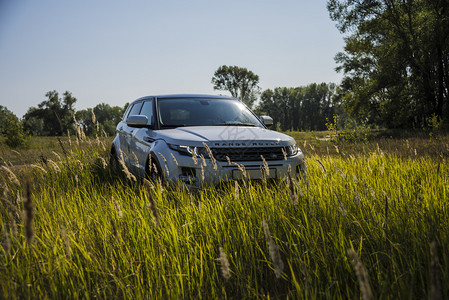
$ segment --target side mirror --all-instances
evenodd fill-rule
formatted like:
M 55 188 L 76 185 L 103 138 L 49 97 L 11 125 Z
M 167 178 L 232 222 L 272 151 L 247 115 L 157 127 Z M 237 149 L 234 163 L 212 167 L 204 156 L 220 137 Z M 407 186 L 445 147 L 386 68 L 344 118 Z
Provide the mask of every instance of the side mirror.
M 147 127 L 148 125 L 148 117 L 143 115 L 132 115 L 128 117 L 126 121 L 126 124 L 131 127 Z
M 260 116 L 259 118 L 264 125 L 269 128 L 272 127 L 273 123 L 273 119 L 269 116 Z

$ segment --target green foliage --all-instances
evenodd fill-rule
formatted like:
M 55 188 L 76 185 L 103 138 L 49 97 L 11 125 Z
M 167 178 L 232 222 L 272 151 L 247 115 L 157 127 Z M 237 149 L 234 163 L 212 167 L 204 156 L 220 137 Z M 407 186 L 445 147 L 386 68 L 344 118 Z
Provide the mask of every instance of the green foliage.
M 280 126 L 283 131 L 290 130 L 322 130 L 326 129 L 325 124 L 327 118 L 331 117 L 336 111 L 336 106 L 332 103 L 332 99 L 335 92 L 335 84 L 328 84 L 324 83 L 318 84 L 313 83 L 307 86 L 294 88 L 280 87 L 273 90 L 269 89 L 264 91 L 261 96 L 260 102 L 255 111 L 259 114 L 269 114 L 273 119 L 275 124 L 280 123 Z
M 22 124 L 14 114 L 9 114 L 5 121 L 5 131 L 4 133 L 6 137 L 5 143 L 12 148 L 27 148 L 29 141 L 29 136 L 24 132 Z
M 335 59 L 339 65 L 337 69 L 344 72 L 345 76 L 338 92 L 338 97 L 344 104 L 349 113 L 358 120 L 367 119 L 372 123 L 392 128 L 402 127 L 411 128 L 420 128 L 428 126 L 426 121 L 433 113 L 440 118 L 449 118 L 449 70 L 448 66 L 449 48 L 449 1 L 417 0 L 408 1 L 392 0 L 361 1 L 351 0 L 329 0 L 327 6 L 332 20 L 337 21 L 337 26 L 345 36 L 344 52 L 338 53 Z
M 34 135 L 47 135 L 52 136 L 63 135 L 69 130 L 73 130 L 73 125 L 74 105 L 77 100 L 73 97 L 71 93 L 67 91 L 63 94 L 63 98 L 59 98 L 58 92 L 54 91 L 50 91 L 45 96 L 49 99 L 40 103 L 37 108 L 33 107 L 29 108 L 27 112 L 24 116 L 24 123 L 25 129 L 32 133 Z
M 103 131 L 109 136 L 114 135 L 116 127 L 122 117 L 125 109 L 118 106 L 111 107 L 110 105 L 104 103 L 100 103 L 93 108 L 82 110 L 76 112 L 76 118 L 79 124 L 83 129 L 86 135 L 91 136 L 98 135 L 102 135 Z
M 225 90 L 230 92 L 232 96 L 238 98 L 248 106 L 251 107 L 257 98 L 260 92 L 260 88 L 258 86 L 259 80 L 259 76 L 255 74 L 251 71 L 241 67 L 235 66 L 229 66 L 223 65 L 218 68 L 215 72 L 213 77 L 211 81 L 213 84 L 215 90 Z
M 5 133 L 8 122 L 9 116 L 14 114 L 5 107 L 0 105 L 0 135 L 4 134 Z

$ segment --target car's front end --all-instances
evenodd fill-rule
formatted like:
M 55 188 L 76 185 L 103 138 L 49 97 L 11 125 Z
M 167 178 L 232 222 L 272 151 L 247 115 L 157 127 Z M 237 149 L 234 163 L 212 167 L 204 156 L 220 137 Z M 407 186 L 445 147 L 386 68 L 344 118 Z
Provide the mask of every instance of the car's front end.
M 277 179 L 286 177 L 289 171 L 292 176 L 303 176 L 306 171 L 303 154 L 292 138 L 286 135 L 262 128 L 232 127 L 223 126 L 210 129 L 202 128 L 188 128 L 174 129 L 164 133 L 163 141 L 153 148 L 153 158 L 156 157 L 165 180 L 172 182 L 181 182 L 192 186 L 215 185 L 225 180 L 254 179 Z M 236 136 L 232 139 L 223 139 L 227 131 L 234 131 L 238 129 L 240 138 Z M 171 138 L 171 133 L 179 137 L 179 133 L 173 133 L 181 129 L 186 139 L 177 139 Z M 251 139 L 246 138 L 250 135 Z

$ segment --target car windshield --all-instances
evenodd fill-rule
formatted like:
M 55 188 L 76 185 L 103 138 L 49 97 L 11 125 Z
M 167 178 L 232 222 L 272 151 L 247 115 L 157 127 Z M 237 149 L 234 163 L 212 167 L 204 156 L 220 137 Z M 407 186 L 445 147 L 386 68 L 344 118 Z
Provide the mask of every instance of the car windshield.
M 190 98 L 186 99 L 181 98 L 177 99 L 158 99 L 158 106 L 159 120 L 162 128 L 170 128 L 184 126 L 251 126 L 264 127 L 256 116 L 244 105 L 240 101 L 232 99 L 218 99 L 196 98 Z

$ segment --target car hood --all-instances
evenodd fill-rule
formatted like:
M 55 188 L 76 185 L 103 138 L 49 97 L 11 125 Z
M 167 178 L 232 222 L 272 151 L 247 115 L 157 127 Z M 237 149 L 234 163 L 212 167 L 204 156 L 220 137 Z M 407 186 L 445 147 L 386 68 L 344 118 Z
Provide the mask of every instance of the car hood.
M 295 143 L 294 139 L 287 135 L 274 131 L 259 127 L 237 126 L 193 126 L 189 127 L 180 127 L 172 129 L 158 130 L 156 139 L 162 139 L 169 144 L 173 144 L 191 146 L 202 146 L 204 142 L 211 147 L 250 147 L 285 146 Z

